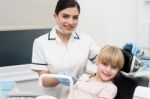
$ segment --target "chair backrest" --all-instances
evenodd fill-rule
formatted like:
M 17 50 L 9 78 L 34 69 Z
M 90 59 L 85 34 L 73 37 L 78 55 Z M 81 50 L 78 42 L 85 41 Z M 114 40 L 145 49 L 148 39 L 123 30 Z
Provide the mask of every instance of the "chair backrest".
M 114 80 L 114 82 L 118 89 L 117 95 L 115 99 L 133 99 L 134 92 L 136 87 L 139 86 L 143 86 L 148 87 L 149 83 L 149 81 L 148 77 L 136 77 L 136 76 L 124 74 L 127 73 L 129 73 L 131 68 L 131 66 L 133 59 L 133 54 L 123 49 L 122 51 L 124 55 L 125 61 L 125 63 L 122 70 L 121 69 L 121 73 L 120 71 L 117 76 Z M 122 72 L 126 72 L 124 73 Z
M 115 78 L 114 82 L 118 89 L 117 95 L 115 99 L 133 99 L 134 92 L 136 87 L 139 86 L 143 86 L 148 87 L 149 83 L 149 79 L 146 77 L 136 77 L 132 75 L 127 75 L 121 72 L 120 72 L 116 78 Z

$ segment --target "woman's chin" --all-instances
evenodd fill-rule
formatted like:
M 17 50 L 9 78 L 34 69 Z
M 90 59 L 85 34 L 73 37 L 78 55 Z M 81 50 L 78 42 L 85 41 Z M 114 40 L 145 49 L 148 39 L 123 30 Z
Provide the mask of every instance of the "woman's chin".
M 67 35 L 72 33 L 72 31 L 65 31 L 65 35 L 66 33 Z

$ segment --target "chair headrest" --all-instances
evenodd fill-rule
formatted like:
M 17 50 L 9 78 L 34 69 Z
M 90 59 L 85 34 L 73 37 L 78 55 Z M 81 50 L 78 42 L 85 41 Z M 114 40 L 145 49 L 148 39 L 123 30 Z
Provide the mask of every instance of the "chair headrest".
M 131 72 L 130 71 L 133 58 L 134 55 L 131 53 L 123 49 L 122 50 L 124 57 L 125 60 L 123 68 L 120 70 L 126 72 L 127 73 Z

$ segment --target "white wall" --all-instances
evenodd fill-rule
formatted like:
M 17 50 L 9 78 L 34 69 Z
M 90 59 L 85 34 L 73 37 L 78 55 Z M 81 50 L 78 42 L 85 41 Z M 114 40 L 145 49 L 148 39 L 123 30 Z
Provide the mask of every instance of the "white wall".
M 0 30 L 9 30 L 20 29 L 37 28 L 47 28 L 53 26 L 54 22 L 53 15 L 53 11 L 57 0 L 0 0 Z
M 145 48 L 150 48 L 150 1 L 144 0 L 138 0 L 138 6 L 137 4 L 138 8 L 137 6 L 138 10 L 138 16 L 137 20 L 138 18 L 137 23 L 138 27 L 137 32 L 137 38 L 136 36 L 137 40 L 136 38 L 138 44 L 139 44 L 140 47 Z
M 79 27 L 79 31 L 87 33 L 91 35 L 97 42 L 100 46 L 104 45 L 108 43 L 112 43 L 121 46 L 125 43 L 129 41 L 131 41 L 135 42 L 136 28 L 136 15 L 137 11 L 136 10 L 137 0 L 78 0 L 81 6 L 81 17 Z
M 86 33 L 90 35 L 94 38 L 99 45 L 102 46 L 106 44 L 111 43 L 121 46 L 125 43 L 130 41 L 138 43 L 139 46 L 144 47 L 150 46 L 148 39 L 149 37 L 149 25 L 145 24 L 145 22 L 150 22 L 150 3 L 145 3 L 146 0 L 78 0 L 79 3 L 81 7 L 81 14 L 78 29 L 79 32 Z M 53 16 L 54 10 L 57 0 L 0 0 L 0 30 L 26 29 L 39 28 L 47 28 L 52 27 L 55 23 L 54 17 Z
M 78 27 L 78 31 L 81 32 L 86 33 L 92 36 L 100 46 L 101 46 L 107 43 L 115 43 L 113 44 L 121 45 L 128 41 L 134 41 L 135 39 L 136 25 L 136 0 L 78 0 L 81 6 L 81 13 L 80 22 Z M 53 17 L 54 8 L 56 4 L 57 0 L 29 0 L 31 1 L 25 0 L 0 0 L 0 30 L 22 29 L 33 28 L 37 28 L 52 27 L 55 23 L 55 21 Z

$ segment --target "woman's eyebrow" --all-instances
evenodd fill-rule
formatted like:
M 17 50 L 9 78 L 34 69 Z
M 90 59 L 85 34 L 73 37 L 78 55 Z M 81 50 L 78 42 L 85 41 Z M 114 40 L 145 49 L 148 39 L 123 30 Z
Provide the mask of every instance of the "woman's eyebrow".
M 62 12 L 63 15 L 66 15 L 71 16 L 69 13 Z M 77 15 L 72 15 L 75 16 L 79 16 L 79 14 L 75 14 Z

